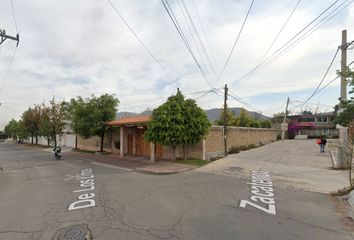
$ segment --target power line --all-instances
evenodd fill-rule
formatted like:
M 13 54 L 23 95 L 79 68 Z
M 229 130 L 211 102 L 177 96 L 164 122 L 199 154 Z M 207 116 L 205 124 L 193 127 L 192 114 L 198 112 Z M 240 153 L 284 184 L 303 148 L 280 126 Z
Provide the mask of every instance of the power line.
M 172 81 L 174 81 L 170 76 L 168 73 L 168 72 L 164 66 L 161 63 L 152 53 L 147 47 L 144 43 L 139 37 L 137 34 L 128 23 L 122 15 L 118 10 L 116 6 L 113 4 L 111 0 L 107 0 L 108 2 L 118 15 L 123 22 L 124 22 L 127 27 L 137 40 L 142 46 L 146 51 L 160 67 L 165 73 L 168 78 Z
M 307 98 L 302 105 L 302 106 L 306 104 L 309 100 L 317 94 L 317 92 L 324 80 L 327 76 L 335 60 L 340 48 L 338 47 L 328 67 L 327 68 L 327 69 L 324 75 L 317 86 L 313 92 L 310 96 L 310 97 Z
M 202 68 L 200 64 L 196 58 L 185 36 L 179 24 L 177 19 L 174 14 L 172 9 L 167 0 L 166 1 L 162 0 L 161 1 L 168 15 L 177 31 L 188 50 L 190 54 L 195 62 L 202 75 L 210 87 L 211 85 L 211 83 L 206 74 Z
M 191 0 L 193 7 L 195 11 L 201 28 L 204 35 L 204 37 L 206 42 L 207 48 L 209 51 L 211 58 L 211 59 L 213 62 L 213 64 L 217 72 L 221 72 L 220 71 L 216 62 L 215 59 L 212 49 L 211 49 L 209 41 L 203 24 L 198 10 L 195 4 L 194 0 Z
M 194 36 L 192 29 L 190 25 L 194 25 L 192 21 L 190 15 L 188 20 L 186 15 L 188 15 L 187 10 L 186 8 L 182 7 L 181 2 L 180 0 L 177 0 L 177 2 L 181 11 L 183 17 L 186 23 L 188 29 L 192 38 L 196 49 L 197 49 L 202 65 L 206 66 L 203 55 L 202 54 L 200 49 L 199 49 L 197 41 L 195 37 Z M 196 32 L 196 30 L 194 27 L 194 32 Z M 205 69 L 206 73 L 208 73 L 207 70 L 206 71 Z
M 236 39 L 232 48 L 222 69 L 216 81 L 217 82 L 219 81 L 222 76 L 231 57 L 233 53 L 239 39 L 244 27 L 249 15 L 251 10 L 254 3 L 254 0 L 252 0 L 251 4 L 245 17 L 243 22 Z
M 230 92 L 233 94 L 228 93 L 228 97 L 229 96 L 246 107 L 248 107 L 254 110 L 259 113 L 262 113 L 262 111 L 253 106 L 245 101 L 245 100 L 240 97 L 236 96 L 236 95 L 232 90 L 228 89 L 228 92 Z M 220 92 L 220 90 L 217 89 L 215 90 Z
M 329 82 L 326 84 L 315 93 L 314 96 L 316 95 L 327 87 L 334 82 L 340 77 L 338 75 L 337 77 L 333 79 Z M 289 110 L 297 109 L 295 108 L 302 107 L 304 105 L 306 104 L 304 104 L 300 104 L 296 106 Z M 299 101 L 302 102 L 304 101 Z M 308 103 L 306 102 L 307 105 Z
M 279 37 L 281 33 L 282 33 L 289 21 L 292 16 L 300 3 L 303 0 L 298 0 L 295 6 L 292 10 L 287 18 L 279 31 L 276 36 L 273 40 L 260 60 L 258 64 L 261 64 L 265 58 L 268 54 L 271 49 L 272 48 Z M 251 75 L 250 73 L 246 79 L 246 80 L 252 76 L 254 72 L 253 71 Z
M 2 82 L 0 86 L 0 93 L 1 93 L 7 79 L 7 77 L 9 73 L 10 69 L 12 65 L 17 51 L 17 46 L 16 48 L 15 46 L 14 51 L 9 64 L 4 76 L 2 80 Z
M 212 70 L 215 75 L 215 77 L 217 77 L 217 73 L 213 64 L 209 56 L 208 52 L 205 47 L 202 41 L 201 40 L 200 36 L 192 18 L 184 1 L 185 0 L 179 0 L 177 1 L 181 1 L 189 20 L 196 35 L 199 43 L 206 57 L 207 61 L 211 67 Z
M 321 20 L 308 30 L 300 37 L 293 42 L 275 56 L 267 61 L 261 68 L 268 64 L 270 64 L 274 62 L 297 45 L 304 40 L 330 20 L 337 15 L 352 3 L 354 2 L 354 0 L 353 0 L 340 9 L 338 12 L 334 13 L 337 10 L 342 6 L 344 5 L 344 3 L 348 0 L 346 0 L 338 6 L 327 15 L 323 18 Z
M 297 33 L 279 48 L 274 52 L 266 59 L 261 63 L 258 64 L 252 69 L 250 71 L 239 78 L 236 80 L 239 81 L 245 78 L 249 75 L 256 71 L 259 68 L 264 65 L 265 65 L 270 62 L 272 58 L 285 48 L 295 39 L 310 26 L 318 19 L 324 14 L 338 2 L 340 0 L 336 0 L 328 7 L 323 11 L 315 18 Z
M 18 33 L 17 21 L 16 20 L 14 8 L 13 1 L 14 0 L 10 0 L 11 3 L 12 13 L 14 21 L 15 28 L 17 33 Z

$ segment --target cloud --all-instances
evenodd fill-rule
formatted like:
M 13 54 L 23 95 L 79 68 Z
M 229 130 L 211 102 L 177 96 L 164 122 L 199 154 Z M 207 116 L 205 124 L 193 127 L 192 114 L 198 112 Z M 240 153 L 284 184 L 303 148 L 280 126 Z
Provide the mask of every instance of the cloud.
M 232 57 L 220 81 L 216 82 L 216 77 L 205 58 L 201 60 L 177 2 L 169 1 L 198 59 L 210 78 L 210 84 L 205 80 L 186 48 L 159 0 L 148 1 L 135 1 L 112 0 L 120 12 L 151 52 L 162 65 L 166 72 L 149 55 L 106 1 L 82 0 L 75 1 L 43 0 L 34 1 L 15 0 L 14 5 L 21 40 L 14 62 L 0 95 L 0 129 L 12 118 L 17 118 L 30 105 L 47 101 L 55 95 L 57 100 L 68 99 L 78 96 L 88 97 L 92 94 L 115 93 L 120 100 L 120 110 L 131 111 L 140 111 L 158 106 L 170 95 L 175 93 L 177 86 L 186 94 L 216 87 L 221 91 L 226 82 L 233 92 L 267 114 L 273 114 L 272 107 L 284 105 L 287 96 L 297 99 L 306 98 L 321 79 L 340 41 L 342 29 L 348 28 L 348 39 L 353 38 L 349 28 L 353 25 L 354 6 L 345 10 L 277 60 L 261 69 L 249 79 L 238 82 L 236 80 L 256 66 L 297 1 L 256 1 Z M 236 1 L 230 0 L 216 1 L 195 1 L 198 15 L 190 1 L 185 2 L 201 38 L 218 70 L 222 67 L 235 40 L 250 3 L 249 1 Z M 329 5 L 332 1 L 316 1 L 301 3 L 269 54 L 278 49 Z M 212 93 L 206 94 L 189 94 L 204 108 L 221 107 L 223 100 L 222 93 Z M 6 29 L 9 34 L 16 34 L 9 2 L 0 3 L 0 28 Z M 0 81 L 6 70 L 14 49 L 14 42 L 2 46 L 0 52 Z M 314 100 L 333 106 L 337 100 L 338 83 L 317 96 Z M 339 59 L 336 60 L 326 82 L 335 76 L 335 70 L 339 68 Z M 236 101 L 230 100 L 230 106 L 240 106 Z M 206 34 L 202 32 L 199 16 Z M 353 59 L 353 54 L 349 53 L 348 60 Z

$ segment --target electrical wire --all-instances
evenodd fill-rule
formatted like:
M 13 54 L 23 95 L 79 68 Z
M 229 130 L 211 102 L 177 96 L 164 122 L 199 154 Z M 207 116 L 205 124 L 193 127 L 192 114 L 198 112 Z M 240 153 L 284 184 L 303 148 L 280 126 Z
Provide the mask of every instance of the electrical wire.
M 191 16 L 189 10 L 188 12 L 188 8 L 185 3 L 184 0 L 178 0 L 178 2 L 181 2 L 184 9 L 187 15 L 191 25 L 196 35 L 198 41 L 207 60 L 207 61 L 216 77 L 218 75 L 207 51 L 206 48 L 201 40 L 199 33 L 197 29 Z
M 258 65 L 262 63 L 265 58 L 268 54 L 271 49 L 272 48 L 279 37 L 281 33 L 282 33 L 289 21 L 292 16 L 300 3 L 303 0 L 298 0 L 295 6 L 292 10 L 287 18 L 279 31 L 276 36 L 263 55 L 258 64 Z M 255 72 L 252 72 L 252 74 L 249 74 L 246 79 L 246 80 L 250 78 Z
M 196 39 L 192 30 L 192 26 L 190 25 L 194 25 L 192 21 L 190 15 L 188 21 L 187 16 L 189 13 L 187 15 L 187 9 L 183 7 L 180 0 L 177 0 L 177 2 L 181 11 L 183 17 L 186 23 L 186 24 L 191 36 L 198 53 L 201 61 L 201 65 L 204 66 L 206 65 L 204 59 L 204 58 L 199 47 Z M 207 68 L 205 71 L 207 75 L 208 73 Z M 194 27 L 194 32 L 196 32 L 195 28 Z M 199 40 L 200 42 L 200 39 Z
M 275 56 L 267 61 L 264 66 L 259 67 L 261 68 L 260 69 L 267 65 L 272 63 L 279 59 L 282 56 L 292 49 L 297 45 L 304 40 L 330 20 L 337 15 L 347 7 L 354 2 L 354 0 L 353 0 L 339 10 L 338 12 L 334 13 L 337 10 L 342 6 L 344 5 L 344 3 L 348 0 L 346 0 L 338 6 L 326 16 L 317 23 L 303 34 L 303 35 L 293 42 Z
M 18 28 L 16 19 L 15 14 L 13 0 L 10 0 L 11 4 L 13 18 L 16 31 L 18 34 Z
M 252 0 L 251 4 L 245 17 L 241 27 L 235 41 L 231 50 L 224 65 L 223 66 L 221 71 L 216 81 L 217 83 L 220 80 L 227 66 L 234 51 L 240 37 L 244 27 L 249 15 L 254 3 L 254 0 Z
M 271 59 L 275 56 L 281 51 L 285 48 L 295 39 L 318 19 L 336 4 L 339 0 L 336 0 L 328 7 L 323 11 L 315 18 L 298 32 L 285 43 L 268 57 L 262 63 L 258 64 L 252 69 L 247 73 L 237 79 L 236 81 L 239 81 L 245 78 L 249 75 L 256 71 L 259 68 L 264 65 L 268 63 L 270 59 Z
M 323 82 L 327 76 L 336 58 L 340 48 L 338 47 L 329 65 L 326 70 L 326 71 L 324 75 L 317 86 L 313 92 L 310 96 L 310 97 L 307 98 L 301 106 L 305 105 L 305 104 L 310 101 L 309 100 L 317 94 L 318 90 Z
M 111 0 L 107 0 L 108 2 L 124 23 L 137 40 L 142 46 L 146 51 L 152 58 L 160 67 L 165 73 L 168 78 L 172 81 L 174 81 L 170 75 L 169 75 L 167 70 L 166 69 L 161 63 L 152 53 L 147 47 L 137 34 L 128 23 L 122 15 L 118 10 L 116 6 L 113 4 Z
M 7 79 L 9 73 L 15 57 L 17 51 L 17 47 L 15 47 L 14 50 L 13 54 L 10 60 L 10 62 L 4 76 L 3 77 L 2 82 L 0 86 L 0 95 Z
M 195 4 L 194 0 L 191 0 L 193 7 L 197 17 L 205 39 L 207 47 L 207 51 L 208 49 L 214 66 L 217 72 L 220 72 L 220 70 L 215 60 L 215 58 L 211 46 L 210 48 L 210 43 L 208 39 L 207 34 L 205 30 L 205 28 L 203 24 L 198 10 Z
M 314 96 L 318 94 L 318 93 L 322 91 L 331 84 L 336 81 L 339 77 L 338 75 L 337 77 L 333 79 L 329 82 L 326 84 L 315 93 Z M 300 104 L 290 109 L 291 110 L 295 109 L 299 107 L 303 107 L 302 106 L 309 103 L 307 102 L 304 104 Z M 299 101 L 302 102 L 306 102 L 304 101 Z
M 209 86 L 212 87 L 211 82 L 208 78 L 206 74 L 202 68 L 199 62 L 196 58 L 180 26 L 177 19 L 174 14 L 172 9 L 167 0 L 166 1 L 162 0 L 161 1 L 168 15 L 177 31 L 188 50 L 193 59 L 201 73 L 203 77 L 206 81 Z

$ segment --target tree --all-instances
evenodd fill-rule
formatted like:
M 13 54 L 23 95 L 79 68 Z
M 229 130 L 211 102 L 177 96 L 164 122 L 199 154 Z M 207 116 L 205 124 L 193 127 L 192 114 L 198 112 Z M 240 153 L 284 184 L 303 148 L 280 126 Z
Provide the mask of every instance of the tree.
M 236 126 L 245 127 L 250 127 L 253 121 L 253 120 L 251 116 L 250 117 L 248 113 L 243 107 L 240 112 L 240 116 L 236 118 L 239 120 L 238 121 L 238 125 Z M 256 123 L 254 123 L 254 126 L 256 126 Z
M 78 149 L 77 144 L 77 136 L 79 133 L 79 126 L 80 119 L 86 114 L 83 112 L 84 108 L 84 100 L 80 97 L 75 98 L 77 99 L 74 98 L 73 97 L 67 105 L 67 120 L 69 120 L 71 128 L 75 133 L 75 149 Z
M 185 128 L 185 132 L 183 148 L 184 152 L 184 159 L 186 160 L 187 156 L 186 155 L 186 150 L 185 148 L 186 144 L 196 144 L 202 140 L 204 138 L 205 138 L 208 133 L 209 128 L 211 125 L 205 112 L 199 107 L 198 106 L 195 101 L 191 99 L 187 99 L 184 104 L 185 110 L 185 115 L 184 113 L 185 121 L 185 125 L 184 123 Z
M 104 94 L 98 97 L 92 96 L 91 98 L 84 100 L 80 100 L 80 97 L 77 102 L 73 104 L 74 112 L 72 116 L 74 121 L 76 120 L 75 131 L 85 138 L 88 138 L 96 135 L 100 137 L 101 139 L 100 151 L 103 152 L 104 139 L 106 128 L 106 122 L 114 120 L 117 110 L 119 102 L 118 98 L 115 97 L 115 95 Z
M 34 136 L 36 139 L 36 144 L 38 144 L 38 134 L 40 121 L 40 117 L 41 113 L 40 106 L 36 105 L 35 106 L 34 108 L 29 107 L 22 115 L 21 118 L 24 128 L 25 126 L 26 131 L 31 137 L 31 143 L 34 144 Z
M 227 126 L 235 126 L 236 122 L 235 116 L 233 112 L 231 112 L 229 108 L 226 108 L 227 120 Z M 217 121 L 215 123 L 218 125 L 224 125 L 224 110 L 222 110 L 221 113 L 219 120 L 215 120 Z
M 39 135 L 45 137 L 47 140 L 47 145 L 49 146 L 53 135 L 50 127 L 49 110 L 50 109 L 43 104 L 41 108 L 42 112 L 41 113 L 41 117 L 39 127 Z
M 18 137 L 20 141 L 21 142 L 28 137 L 28 132 L 26 128 L 25 123 L 21 120 L 19 120 L 18 123 L 16 130 L 16 134 Z
M 54 138 L 54 147 L 58 146 L 57 145 L 56 135 L 61 134 L 64 128 L 65 124 L 66 114 L 65 103 L 63 102 L 56 102 L 54 96 L 53 99 L 49 101 L 49 105 L 48 107 L 44 107 L 46 113 L 48 117 L 48 122 L 47 122 L 49 129 L 49 133 L 52 137 L 53 140 Z
M 17 131 L 16 133 L 18 126 L 18 122 L 16 120 L 12 119 L 5 127 L 4 132 L 6 135 L 11 136 L 12 139 L 14 139 L 14 136 L 17 140 Z
M 172 160 L 176 160 L 176 147 L 179 145 L 190 144 L 194 144 L 200 141 L 207 133 L 210 124 L 205 113 L 196 104 L 194 100 L 185 100 L 184 97 L 179 90 L 176 95 L 169 97 L 167 101 L 152 112 L 151 120 L 148 124 L 147 130 L 145 133 L 145 139 L 148 141 L 157 143 L 169 146 L 172 151 Z
M 340 103 L 335 106 L 335 111 L 337 115 L 334 121 L 336 123 L 347 127 L 349 124 L 354 118 L 354 97 L 352 97 L 348 100 L 346 100 L 340 99 Z M 350 90 L 349 94 L 353 94 L 354 92 L 354 71 L 349 68 L 347 68 L 345 72 L 345 73 L 338 72 L 339 75 L 345 74 L 348 80 L 348 85 L 352 87 L 351 92 Z

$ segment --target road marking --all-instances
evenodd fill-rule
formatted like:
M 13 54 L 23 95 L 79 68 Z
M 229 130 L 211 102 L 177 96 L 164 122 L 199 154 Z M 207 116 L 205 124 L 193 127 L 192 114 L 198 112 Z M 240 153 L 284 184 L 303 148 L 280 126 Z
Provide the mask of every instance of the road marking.
M 77 196 L 77 201 L 71 203 L 68 208 L 69 211 L 74 210 L 96 206 L 95 197 L 95 193 L 93 192 L 95 189 L 95 184 L 94 175 L 92 169 L 83 169 L 85 170 L 81 170 L 80 174 L 74 175 L 67 175 L 67 178 L 63 181 L 74 180 L 79 181 L 79 184 L 80 188 L 76 190 L 73 191 L 73 193 L 79 193 L 82 195 Z
M 276 215 L 276 211 L 273 186 L 271 178 L 268 172 L 256 171 L 252 171 L 251 178 L 251 182 L 245 183 L 251 185 L 251 192 L 253 195 L 249 197 L 251 201 L 245 200 L 241 200 L 239 207 L 246 208 L 247 204 L 248 205 L 269 214 Z

